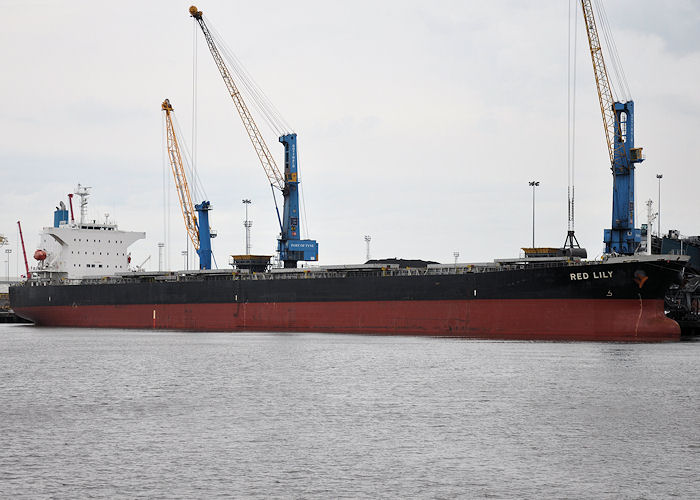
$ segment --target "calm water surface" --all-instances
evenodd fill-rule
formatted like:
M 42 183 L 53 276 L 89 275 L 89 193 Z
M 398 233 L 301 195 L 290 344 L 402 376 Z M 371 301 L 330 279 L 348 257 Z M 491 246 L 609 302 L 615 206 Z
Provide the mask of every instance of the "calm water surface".
M 700 342 L 646 345 L 636 344 L 509 342 L 313 334 L 239 334 L 42 328 L 0 324 L 0 496 L 7 498 L 163 497 L 172 498 L 251 497 L 270 498 L 669 498 L 700 498 Z

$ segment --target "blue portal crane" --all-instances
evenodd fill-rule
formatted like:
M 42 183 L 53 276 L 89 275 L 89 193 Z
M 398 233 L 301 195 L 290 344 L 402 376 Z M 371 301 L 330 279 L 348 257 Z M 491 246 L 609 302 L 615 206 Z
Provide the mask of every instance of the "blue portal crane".
M 301 239 L 301 215 L 299 209 L 299 188 L 297 135 L 293 133 L 282 134 L 278 139 L 284 146 L 284 176 L 280 171 L 234 81 L 215 41 L 203 18 L 203 13 L 192 5 L 189 9 L 190 15 L 196 20 L 201 28 L 210 51 L 239 114 L 272 188 L 280 191 L 283 197 L 283 213 L 281 219 L 278 208 L 277 213 L 281 236 L 278 240 L 278 251 L 285 268 L 296 268 L 298 261 L 318 261 L 318 244 L 315 240 Z
M 212 208 L 209 201 L 204 201 L 199 204 L 193 204 L 187 179 L 183 165 L 182 157 L 172 116 L 173 108 L 168 99 L 164 100 L 161 107 L 165 114 L 168 156 L 174 178 L 176 190 L 178 195 L 187 233 L 195 248 L 199 257 L 199 269 L 211 269 L 212 252 L 211 247 L 211 239 L 217 234 L 211 231 L 209 223 L 209 212 Z
M 636 251 L 641 241 L 641 230 L 635 227 L 635 208 L 634 185 L 635 165 L 643 161 L 642 148 L 634 147 L 634 102 L 630 100 L 625 102 L 616 101 L 613 97 L 594 16 L 591 0 L 581 0 L 601 110 L 611 165 L 613 183 L 612 227 L 604 231 L 605 252 L 630 255 Z

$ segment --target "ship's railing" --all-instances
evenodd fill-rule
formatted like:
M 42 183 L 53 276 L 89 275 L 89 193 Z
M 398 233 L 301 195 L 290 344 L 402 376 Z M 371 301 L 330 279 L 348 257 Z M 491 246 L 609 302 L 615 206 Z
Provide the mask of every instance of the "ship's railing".
M 593 262 L 584 262 L 562 258 L 548 259 L 504 259 L 486 263 L 430 264 L 426 267 L 414 268 L 399 268 L 397 264 L 314 267 L 291 269 L 276 269 L 271 272 L 255 273 L 244 270 L 223 270 L 122 273 L 115 276 L 93 277 L 78 279 L 47 277 L 34 283 L 33 286 L 53 284 L 73 285 L 82 284 L 156 283 L 169 282 L 250 280 L 254 281 L 314 279 L 333 279 L 355 277 L 383 277 L 437 275 L 462 275 L 477 273 L 487 273 L 535 268 L 589 265 Z

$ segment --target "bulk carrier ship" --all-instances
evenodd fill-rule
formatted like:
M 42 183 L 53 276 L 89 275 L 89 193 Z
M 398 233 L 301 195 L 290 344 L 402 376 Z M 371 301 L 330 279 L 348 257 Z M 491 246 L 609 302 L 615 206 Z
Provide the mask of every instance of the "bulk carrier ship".
M 529 249 L 525 257 L 482 263 L 448 265 L 386 261 L 359 265 L 297 268 L 298 261 L 318 261 L 318 242 L 301 239 L 297 161 L 297 135 L 289 130 L 278 139 L 285 147 L 283 172 L 279 170 L 232 77 L 214 37 L 196 6 L 188 10 L 203 31 L 207 44 L 272 187 L 282 193 L 284 199 L 277 253 L 285 268 L 269 269 L 266 259 L 240 255 L 233 270 L 208 270 L 210 248 L 208 220 L 209 200 L 194 207 L 189 197 L 174 127 L 168 127 L 168 151 L 188 232 L 200 255 L 200 271 L 160 272 L 120 272 L 128 264 L 125 246 L 134 240 L 136 233 L 117 239 L 119 247 L 103 252 L 116 253 L 119 261 L 105 265 L 94 252 L 112 229 L 98 224 L 68 223 L 66 210 L 57 209 L 53 227 L 45 230 L 51 239 L 60 238 L 57 254 L 41 249 L 39 255 L 47 262 L 24 285 L 10 288 L 13 311 L 39 325 L 99 327 L 242 331 L 329 332 L 421 335 L 494 339 L 646 341 L 680 340 L 680 325 L 664 316 L 664 295 L 671 285 L 680 282 L 688 257 L 676 255 L 635 255 L 640 239 L 640 230 L 634 228 L 634 168 L 643 158 L 640 148 L 634 148 L 633 103 L 612 100 L 589 1 L 582 0 L 614 177 L 613 224 L 605 233 L 606 258 L 590 263 L 574 244 L 573 230 L 569 232 L 564 248 L 538 254 L 538 249 Z M 169 124 L 172 107 L 167 99 L 162 106 Z M 83 248 L 83 236 L 72 236 L 87 232 L 89 249 Z M 50 266 L 50 262 L 62 262 L 73 267 Z M 106 237 L 108 245 L 117 245 L 112 238 Z M 62 258 L 69 250 L 74 259 Z M 254 87 L 246 81 L 243 88 Z
M 16 314 L 39 325 L 81 327 L 244 331 L 325 332 L 537 340 L 672 341 L 681 338 L 678 324 L 664 315 L 664 294 L 672 283 L 679 283 L 688 257 L 679 255 L 620 256 L 590 263 L 570 255 L 505 259 L 484 263 L 442 265 L 413 261 L 408 268 L 403 261 L 372 262 L 360 265 L 268 270 L 241 269 L 164 272 L 118 272 L 108 275 L 106 265 L 125 270 L 129 264 L 128 246 L 145 234 L 118 230 L 116 224 L 92 221 L 68 222 L 66 211 L 58 208 L 54 215 L 54 226 L 45 228 L 42 237 L 43 248 L 34 253 L 40 265 L 23 285 L 10 287 L 11 304 Z

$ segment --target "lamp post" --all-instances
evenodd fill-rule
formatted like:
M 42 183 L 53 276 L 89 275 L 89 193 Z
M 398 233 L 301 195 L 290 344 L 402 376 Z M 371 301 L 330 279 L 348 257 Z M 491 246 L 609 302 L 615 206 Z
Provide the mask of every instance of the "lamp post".
M 181 253 L 184 259 L 184 270 L 187 270 L 187 261 L 188 251 L 186 250 L 182 250 Z
M 366 261 L 369 261 L 371 257 L 370 252 L 370 247 L 371 237 L 370 235 L 366 235 L 365 234 L 364 239 L 366 243 Z
M 541 183 L 538 181 L 530 181 L 529 184 L 532 188 L 532 247 L 535 248 L 535 188 Z
M 660 193 L 661 179 L 663 178 L 663 174 L 657 174 L 656 177 L 658 180 L 658 198 L 657 207 L 658 215 L 657 230 L 659 238 L 663 237 L 662 236 L 661 229 L 661 214 Z
M 165 243 L 161 242 L 157 243 L 158 249 L 158 269 L 161 273 L 164 269 L 164 251 Z
M 453 253 L 455 264 L 455 265 L 457 264 L 460 253 L 457 251 L 453 252 Z
M 246 250 L 246 255 L 251 255 L 250 230 L 253 222 L 248 220 L 248 207 L 253 202 L 249 199 L 243 199 L 242 202 L 245 206 L 245 218 L 244 225 L 246 233 L 245 232 Z
M 7 269 L 6 273 L 7 277 L 7 281 L 9 284 L 10 279 L 9 272 L 9 264 L 10 254 L 12 253 L 12 249 L 7 248 L 6 250 L 5 248 L 6 257 L 6 261 Z

